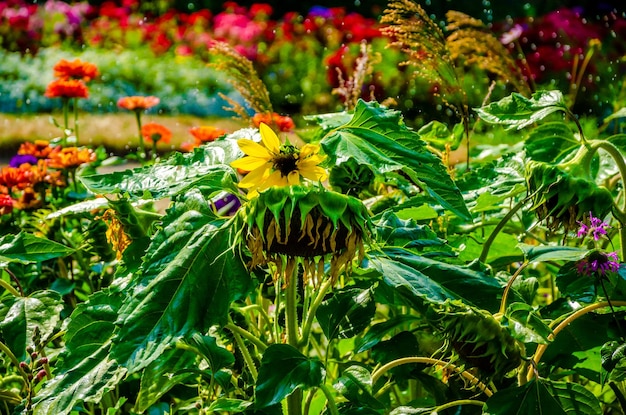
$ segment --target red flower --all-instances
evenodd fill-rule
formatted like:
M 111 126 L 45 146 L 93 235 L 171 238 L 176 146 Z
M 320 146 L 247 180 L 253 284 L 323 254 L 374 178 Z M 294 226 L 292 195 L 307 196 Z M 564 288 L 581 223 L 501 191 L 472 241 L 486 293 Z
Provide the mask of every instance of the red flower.
M 70 62 L 64 59 L 62 59 L 53 67 L 55 76 L 61 79 L 69 80 L 68 79 L 82 80 L 87 82 L 97 77 L 100 74 L 95 64 L 84 62 L 79 59 Z
M 46 97 L 53 98 L 88 98 L 88 90 L 83 81 L 72 79 L 57 79 L 48 84 L 45 94 Z
M 159 104 L 160 99 L 154 96 L 129 96 L 127 97 L 123 97 L 118 100 L 117 107 L 129 110 L 142 111 L 150 108 Z
M 169 143 L 171 139 L 172 135 L 171 131 L 168 128 L 161 124 L 155 123 L 147 123 L 142 126 L 141 132 L 146 142 L 158 142 Z
M 11 198 L 11 196 L 4 194 L 0 194 L 0 215 L 8 214 L 12 212 L 15 201 Z
M 274 125 L 282 132 L 287 132 L 291 131 L 295 128 L 295 124 L 291 117 L 287 116 L 282 116 L 276 113 L 258 113 L 253 116 L 252 121 L 256 128 L 258 128 L 262 122 L 269 125 Z

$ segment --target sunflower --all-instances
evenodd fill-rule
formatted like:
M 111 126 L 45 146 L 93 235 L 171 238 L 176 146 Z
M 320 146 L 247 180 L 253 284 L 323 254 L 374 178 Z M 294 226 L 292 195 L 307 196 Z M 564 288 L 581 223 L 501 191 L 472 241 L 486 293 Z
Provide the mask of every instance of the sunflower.
M 300 185 L 300 177 L 316 182 L 325 180 L 327 176 L 326 170 L 318 165 L 324 160 L 324 156 L 319 156 L 319 146 L 312 144 L 306 144 L 300 149 L 288 143 L 281 145 L 277 136 L 267 124 L 261 123 L 259 127 L 262 140 L 262 145 L 251 140 L 245 139 L 238 140 L 239 147 L 247 156 L 231 163 L 232 167 L 250 172 L 239 182 L 239 187 L 248 189 L 248 197 L 254 197 L 261 191 L 273 186 Z

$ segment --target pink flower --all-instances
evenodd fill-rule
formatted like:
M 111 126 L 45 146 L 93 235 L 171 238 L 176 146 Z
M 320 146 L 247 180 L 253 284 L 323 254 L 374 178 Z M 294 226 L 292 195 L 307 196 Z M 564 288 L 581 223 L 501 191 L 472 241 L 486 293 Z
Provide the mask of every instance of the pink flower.
M 500 42 L 505 45 L 507 45 L 519 39 L 523 32 L 523 28 L 520 24 L 516 24 L 508 31 L 503 34 L 500 38 Z
M 577 233 L 577 237 L 582 238 L 586 236 L 591 235 L 595 241 L 598 241 L 602 235 L 606 235 L 606 228 L 610 228 L 610 226 L 599 218 L 593 216 L 591 212 L 589 212 L 589 225 L 581 221 L 577 221 L 580 227 Z
M 580 275 L 591 276 L 597 275 L 604 276 L 608 272 L 617 272 L 619 269 L 619 262 L 617 252 L 604 253 L 604 252 L 594 250 L 586 257 L 577 263 L 577 270 Z

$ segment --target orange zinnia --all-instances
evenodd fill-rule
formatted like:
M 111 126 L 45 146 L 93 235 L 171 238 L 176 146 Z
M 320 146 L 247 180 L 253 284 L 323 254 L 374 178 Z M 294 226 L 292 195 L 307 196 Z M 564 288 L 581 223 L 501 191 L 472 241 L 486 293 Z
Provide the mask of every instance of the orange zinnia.
M 201 143 L 214 141 L 218 138 L 226 134 L 226 131 L 212 126 L 202 126 L 198 127 L 193 127 L 188 130 L 193 136 L 197 142 Z
M 171 131 L 168 128 L 161 124 L 155 123 L 147 123 L 141 127 L 141 132 L 146 142 L 158 142 L 169 143 L 171 139 L 172 135 Z
M 17 154 L 24 155 L 31 155 L 36 157 L 40 159 L 46 158 L 52 150 L 50 146 L 48 141 L 44 140 L 36 140 L 33 142 L 26 142 L 21 144 L 18 150 Z
M 88 98 L 88 90 L 83 81 L 72 79 L 58 79 L 52 81 L 48 86 L 45 93 L 45 97 L 54 98 L 60 97 L 63 98 Z
M 97 77 L 99 74 L 97 67 L 93 64 L 88 62 L 84 62 L 79 59 L 70 62 L 64 59 L 62 59 L 53 67 L 55 76 L 61 79 L 69 80 L 67 79 L 82 80 L 87 82 Z
M 69 147 L 61 149 L 60 147 L 56 147 L 50 154 L 48 158 L 48 165 L 53 168 L 60 169 L 72 168 L 80 166 L 81 164 L 90 162 L 95 160 L 96 156 L 92 150 L 88 148 Z
M 160 100 L 158 97 L 152 96 L 129 96 L 127 97 L 123 97 L 118 100 L 117 105 L 120 109 L 121 108 L 133 111 L 140 111 L 148 109 L 159 104 Z
M 252 121 L 255 127 L 259 127 L 261 123 L 269 125 L 274 125 L 278 127 L 279 131 L 283 132 L 287 132 L 292 130 L 295 128 L 295 124 L 290 116 L 282 116 L 276 113 L 258 113 L 253 116 Z

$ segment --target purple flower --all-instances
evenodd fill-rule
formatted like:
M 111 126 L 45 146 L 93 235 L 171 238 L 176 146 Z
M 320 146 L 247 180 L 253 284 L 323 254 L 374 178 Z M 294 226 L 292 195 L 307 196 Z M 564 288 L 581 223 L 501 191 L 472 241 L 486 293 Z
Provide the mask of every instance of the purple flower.
M 23 164 L 27 163 L 32 165 L 36 165 L 38 161 L 37 157 L 34 156 L 29 154 L 19 154 L 12 157 L 9 163 L 10 168 L 11 167 L 15 167 L 15 168 L 19 167 Z
M 588 235 L 591 235 L 595 241 L 598 241 L 601 235 L 606 235 L 606 228 L 610 228 L 610 226 L 599 218 L 593 216 L 591 212 L 589 214 L 589 225 L 581 221 L 577 221 L 580 227 L 577 233 L 577 237 L 582 238 Z
M 213 207 L 216 214 L 224 216 L 231 216 L 238 210 L 241 205 L 240 200 L 234 195 L 230 193 L 226 192 L 222 192 L 212 198 Z
M 606 253 L 599 251 L 592 251 L 589 255 L 577 263 L 577 269 L 579 274 L 587 276 L 593 276 L 597 273 L 603 276 L 608 272 L 617 272 L 619 269 L 619 262 L 617 252 L 612 252 Z

